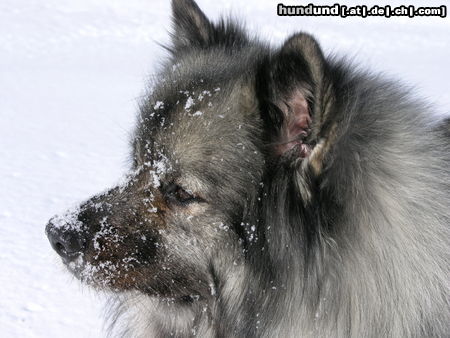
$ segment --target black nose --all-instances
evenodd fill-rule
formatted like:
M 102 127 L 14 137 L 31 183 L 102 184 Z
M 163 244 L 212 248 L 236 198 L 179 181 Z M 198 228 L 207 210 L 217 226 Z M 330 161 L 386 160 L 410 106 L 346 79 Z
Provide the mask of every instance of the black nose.
M 63 258 L 65 262 L 70 262 L 76 258 L 84 251 L 86 242 L 83 235 L 82 231 L 78 229 L 67 226 L 56 226 L 52 223 L 52 219 L 46 226 L 46 233 L 50 243 L 53 249 Z

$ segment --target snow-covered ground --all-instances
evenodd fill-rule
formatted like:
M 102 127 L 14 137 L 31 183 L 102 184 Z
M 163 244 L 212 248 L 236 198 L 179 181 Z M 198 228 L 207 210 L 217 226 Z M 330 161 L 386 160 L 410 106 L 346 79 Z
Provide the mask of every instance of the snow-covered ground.
M 132 126 L 139 96 L 143 93 L 146 81 L 165 54 L 156 42 L 168 42 L 170 0 L 0 0 L 0 291 L 0 337 L 102 337 L 102 298 L 70 277 L 51 249 L 44 234 L 44 226 L 52 215 L 116 182 L 126 168 L 128 134 Z M 277 1 L 245 0 L 198 0 L 199 5 L 214 19 L 222 12 L 231 13 L 245 20 L 249 29 L 277 44 L 295 30 L 304 30 L 316 34 L 327 52 L 350 55 L 362 64 L 400 78 L 406 83 L 416 85 L 418 94 L 435 103 L 436 113 L 450 112 L 450 101 L 448 60 L 450 56 L 450 18 L 368 18 L 331 18 L 277 17 L 276 12 Z M 441 5 L 446 1 L 395 1 L 396 4 Z M 285 4 L 301 4 L 300 0 L 288 0 Z M 357 1 L 343 1 L 342 4 L 362 4 Z

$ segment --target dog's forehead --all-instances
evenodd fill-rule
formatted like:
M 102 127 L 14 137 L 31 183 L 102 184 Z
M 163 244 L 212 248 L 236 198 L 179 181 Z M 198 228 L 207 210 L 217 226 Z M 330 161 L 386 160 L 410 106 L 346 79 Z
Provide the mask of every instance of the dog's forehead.
M 218 162 L 223 166 L 232 165 L 236 168 L 236 162 L 240 162 L 244 156 L 251 158 L 246 152 L 256 152 L 253 142 L 260 130 L 260 123 L 256 99 L 253 92 L 252 82 L 246 78 L 231 78 L 218 81 L 200 73 L 191 76 L 178 78 L 172 74 L 166 77 L 160 85 L 156 87 L 147 104 L 142 109 L 136 135 L 138 146 L 134 148 L 145 163 L 153 160 L 162 154 L 175 165 L 191 171 L 207 170 L 206 165 Z
M 247 117 L 250 112 L 243 109 L 241 93 L 239 89 L 241 84 L 233 84 L 211 85 L 199 83 L 199 85 L 182 91 L 182 97 L 172 106 L 171 117 L 155 135 L 155 141 L 160 144 L 164 144 L 169 157 L 173 156 L 184 165 L 201 161 L 206 158 L 214 159 L 230 158 L 229 149 L 234 149 L 236 145 L 247 143 L 245 131 L 248 127 Z

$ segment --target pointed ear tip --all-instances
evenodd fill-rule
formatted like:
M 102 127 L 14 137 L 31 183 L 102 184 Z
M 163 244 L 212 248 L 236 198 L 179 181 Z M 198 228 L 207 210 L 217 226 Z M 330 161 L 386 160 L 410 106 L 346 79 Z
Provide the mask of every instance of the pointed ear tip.
M 321 47 L 319 43 L 313 35 L 307 33 L 299 32 L 301 33 L 296 33 L 287 39 L 282 48 L 282 50 L 287 52 L 292 51 L 301 53 L 306 59 L 311 60 L 311 59 L 322 60 L 324 59 L 324 54 Z
M 203 21 L 207 20 L 206 16 L 194 0 L 172 0 L 171 4 L 172 12 L 172 17 L 176 19 L 180 17 L 191 18 L 191 19 L 196 18 L 193 22 L 197 22 L 197 20 L 203 20 Z
M 177 8 L 189 6 L 190 7 L 198 7 L 198 6 L 194 0 L 171 0 L 171 3 L 172 9 L 176 9 Z
M 171 5 L 172 11 L 174 11 L 179 8 L 185 5 L 186 1 L 184 0 L 171 0 Z
M 285 46 L 289 47 L 306 46 L 312 47 L 320 49 L 320 45 L 319 43 L 314 36 L 308 33 L 303 32 L 299 32 L 294 34 L 287 39 L 285 43 Z

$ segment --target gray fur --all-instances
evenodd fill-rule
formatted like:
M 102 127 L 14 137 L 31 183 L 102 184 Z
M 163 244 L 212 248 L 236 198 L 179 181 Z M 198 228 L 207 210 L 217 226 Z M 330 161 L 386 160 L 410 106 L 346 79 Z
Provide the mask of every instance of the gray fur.
M 58 231 L 84 240 L 83 251 L 76 262 L 66 262 L 73 273 L 99 289 L 113 290 L 110 310 L 111 336 L 144 337 L 450 337 L 449 270 L 450 264 L 449 237 L 450 184 L 448 126 L 435 127 L 427 106 L 395 82 L 355 69 L 345 61 L 323 56 L 315 39 L 300 32 L 276 50 L 259 41 L 248 38 L 243 30 L 229 21 L 212 25 L 192 0 L 174 0 L 174 38 L 171 58 L 161 70 L 153 91 L 142 103 L 132 143 L 132 169 L 122 185 L 91 199 L 64 221 L 55 217 L 46 228 L 50 238 Z M 305 109 L 313 121 L 305 125 Z

